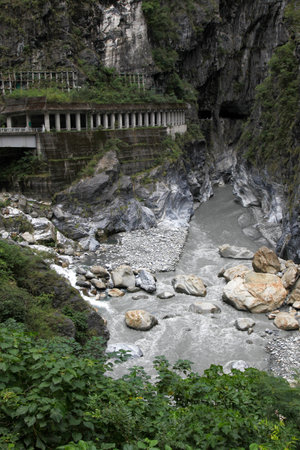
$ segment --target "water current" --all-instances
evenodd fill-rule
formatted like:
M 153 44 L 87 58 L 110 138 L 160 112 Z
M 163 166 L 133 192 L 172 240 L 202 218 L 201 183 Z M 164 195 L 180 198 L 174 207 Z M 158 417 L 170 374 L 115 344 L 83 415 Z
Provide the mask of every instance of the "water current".
M 267 338 L 266 329 L 276 329 L 264 314 L 254 314 L 238 311 L 222 301 L 222 292 L 226 281 L 217 275 L 223 267 L 230 267 L 244 262 L 250 266 L 251 262 L 221 258 L 217 247 L 225 243 L 256 251 L 264 242 L 255 229 L 251 212 L 235 202 L 230 186 L 218 189 L 213 197 L 197 209 L 191 221 L 186 243 L 175 272 L 162 272 L 157 274 L 157 293 L 147 295 L 147 299 L 133 300 L 133 294 L 127 294 L 123 297 L 113 298 L 108 301 L 96 302 L 100 312 L 107 320 L 111 336 L 110 343 L 136 344 L 141 348 L 144 357 L 131 359 L 117 369 L 118 375 L 133 365 L 143 366 L 149 373 L 153 373 L 152 362 L 157 355 L 164 355 L 172 364 L 179 359 L 187 359 L 193 362 L 193 369 L 202 372 L 212 364 L 219 364 L 223 365 L 232 360 L 244 360 L 249 366 L 267 370 L 268 356 L 264 348 Z M 173 291 L 171 281 L 175 274 L 194 274 L 200 276 L 207 286 L 207 296 L 203 300 L 215 303 L 221 308 L 221 313 L 201 315 L 188 311 L 189 305 L 201 299 L 180 293 L 167 300 L 158 299 L 156 294 L 164 290 Z M 125 325 L 124 318 L 125 311 L 134 309 L 145 309 L 158 319 L 159 324 L 146 333 L 130 329 Z M 246 332 L 238 331 L 234 325 L 235 320 L 242 317 L 250 317 L 255 320 L 254 332 L 250 335 Z

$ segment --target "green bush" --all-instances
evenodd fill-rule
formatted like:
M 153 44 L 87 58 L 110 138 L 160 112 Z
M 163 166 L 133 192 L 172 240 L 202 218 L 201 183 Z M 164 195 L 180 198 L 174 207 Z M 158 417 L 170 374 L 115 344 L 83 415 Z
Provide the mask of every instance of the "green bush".
M 0 441 L 1 449 L 41 449 L 76 450 L 115 449 L 130 450 L 154 448 L 168 450 L 187 449 L 268 449 L 277 450 L 297 448 L 299 442 L 300 392 L 299 386 L 291 388 L 285 380 L 272 377 L 255 369 L 249 369 L 242 373 L 236 370 L 230 375 L 225 375 L 220 366 L 212 366 L 202 376 L 191 371 L 191 364 L 187 361 L 179 361 L 172 367 L 164 357 L 157 358 L 154 364 L 158 374 L 156 381 L 152 383 L 142 368 L 134 367 L 122 379 L 114 379 L 104 374 L 110 367 L 102 360 L 87 358 L 83 347 L 71 340 L 57 338 L 49 341 L 37 340 L 12 321 L 0 325 Z

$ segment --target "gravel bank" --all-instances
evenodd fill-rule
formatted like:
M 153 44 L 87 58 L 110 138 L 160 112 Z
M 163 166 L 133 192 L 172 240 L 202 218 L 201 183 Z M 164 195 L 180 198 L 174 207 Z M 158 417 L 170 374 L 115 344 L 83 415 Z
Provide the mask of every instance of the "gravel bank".
M 296 332 L 292 332 L 288 337 L 276 336 L 274 337 L 267 343 L 266 348 L 270 356 L 269 365 L 270 363 L 270 371 L 276 376 L 280 376 L 285 378 L 291 383 L 294 379 L 294 375 L 297 370 L 300 376 L 300 334 L 297 330 Z
M 122 264 L 129 264 L 133 269 L 145 268 L 153 272 L 173 271 L 176 267 L 183 249 L 186 239 L 189 227 L 171 228 L 162 225 L 148 230 L 140 230 L 118 233 L 117 240 L 114 244 L 102 244 L 100 250 L 97 250 L 97 261 L 101 264 L 107 264 L 110 268 L 114 268 Z

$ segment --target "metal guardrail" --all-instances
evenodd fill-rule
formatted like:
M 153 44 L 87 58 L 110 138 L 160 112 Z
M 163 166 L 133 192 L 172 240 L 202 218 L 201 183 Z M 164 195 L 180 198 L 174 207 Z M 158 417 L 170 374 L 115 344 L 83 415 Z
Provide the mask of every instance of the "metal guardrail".
M 42 128 L 38 128 L 20 127 L 11 127 L 9 128 L 0 128 L 0 133 L 28 133 L 41 132 L 42 130 Z

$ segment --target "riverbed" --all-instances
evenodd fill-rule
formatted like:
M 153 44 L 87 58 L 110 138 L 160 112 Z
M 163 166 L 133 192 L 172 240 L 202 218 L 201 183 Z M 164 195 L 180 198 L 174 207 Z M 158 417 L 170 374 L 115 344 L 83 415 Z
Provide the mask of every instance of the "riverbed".
M 251 266 L 251 261 L 234 260 L 220 257 L 218 247 L 224 243 L 244 247 L 254 251 L 267 243 L 257 230 L 257 226 L 250 210 L 242 207 L 236 203 L 230 185 L 218 189 L 211 199 L 197 208 L 191 221 L 185 245 L 177 247 L 171 239 L 167 246 L 169 254 L 172 247 L 179 260 L 174 271 L 157 272 L 157 292 L 153 294 L 146 294 L 146 298 L 134 300 L 135 294 L 127 294 L 122 297 L 92 303 L 107 320 L 111 336 L 110 343 L 134 344 L 139 346 L 143 353 L 143 357 L 131 359 L 116 369 L 117 375 L 121 374 L 130 367 L 136 365 L 143 366 L 149 374 L 153 374 L 153 361 L 157 355 L 165 355 L 172 364 L 179 359 L 187 359 L 193 362 L 193 369 L 201 373 L 212 364 L 224 365 L 232 360 L 244 360 L 248 366 L 264 370 L 269 369 L 269 356 L 265 347 L 270 337 L 287 336 L 287 332 L 279 331 L 264 314 L 253 314 L 236 310 L 222 301 L 222 292 L 226 280 L 217 276 L 223 267 L 230 267 L 243 262 Z M 157 294 L 163 291 L 173 291 L 171 282 L 174 275 L 183 273 L 199 275 L 207 286 L 207 294 L 204 300 L 214 303 L 221 309 L 221 313 L 201 315 L 189 311 L 189 306 L 200 298 L 179 293 L 167 300 L 158 299 Z M 155 269 L 155 256 L 161 262 L 168 237 L 167 227 L 164 231 L 163 247 L 158 244 L 153 249 L 150 238 L 144 261 L 141 255 L 147 246 L 147 231 L 139 232 L 139 240 L 134 240 L 134 233 L 126 238 L 124 247 L 121 238 L 110 255 L 116 254 L 116 258 L 111 260 L 111 265 L 121 262 L 119 255 L 134 266 L 147 267 L 151 253 L 151 270 Z M 125 325 L 124 318 L 125 311 L 134 309 L 145 309 L 158 319 L 158 325 L 146 332 L 130 329 Z M 256 323 L 251 334 L 237 330 L 234 324 L 236 319 L 250 316 Z M 130 249 L 131 261 L 126 258 L 126 246 Z M 133 254 L 137 255 L 138 264 L 134 264 Z M 142 234 L 145 242 L 141 247 Z M 132 248 L 136 241 L 136 249 Z

